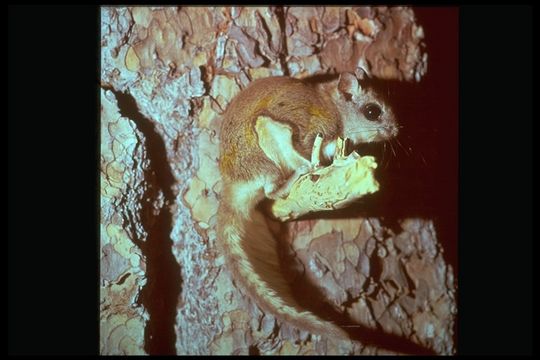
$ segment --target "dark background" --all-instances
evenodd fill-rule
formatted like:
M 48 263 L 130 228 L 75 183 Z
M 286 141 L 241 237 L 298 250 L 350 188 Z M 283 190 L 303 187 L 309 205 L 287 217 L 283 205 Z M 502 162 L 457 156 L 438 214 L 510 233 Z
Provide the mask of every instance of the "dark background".
M 443 244 L 445 260 L 457 271 L 458 253 L 458 207 L 459 103 L 459 7 L 420 7 L 414 9 L 418 22 L 424 28 L 426 49 L 428 56 L 428 71 L 419 83 L 391 82 L 389 86 L 390 100 L 401 126 L 399 137 L 386 147 L 384 156 L 377 156 L 384 159 L 379 166 L 384 173 L 380 178 L 385 192 L 381 192 L 382 198 L 374 199 L 374 204 L 380 208 L 378 216 L 383 217 L 387 226 L 396 228 L 399 233 L 399 220 L 405 218 L 421 218 L 434 220 L 438 239 Z
M 455 88 L 444 84 L 456 84 L 454 59 L 443 54 L 452 54 L 456 33 L 450 30 L 455 23 L 455 9 L 415 10 L 426 31 L 426 41 L 431 50 L 426 85 L 430 92 L 413 94 L 427 97 L 425 113 L 437 115 L 439 121 L 425 127 L 424 133 L 410 132 L 413 155 L 396 170 L 395 176 L 406 176 L 418 159 L 436 167 L 423 175 L 434 188 L 430 197 L 421 199 L 418 211 L 438 211 L 442 220 L 438 225 L 449 261 L 459 261 L 459 302 L 458 351 L 462 354 L 530 354 L 532 350 L 532 165 L 532 7 L 460 7 L 459 12 L 459 137 L 455 121 Z M 99 298 L 98 294 L 99 222 L 99 122 L 99 7 L 15 7 L 9 6 L 8 20 L 8 354 L 97 354 L 99 342 Z M 456 217 L 459 228 L 458 254 L 452 250 L 455 229 Z M 458 212 L 455 208 L 455 190 L 459 191 Z M 455 156 L 456 139 L 459 146 L 459 164 Z M 459 173 L 459 189 L 455 184 L 456 165 Z M 442 187 L 449 190 L 442 193 L 436 191 Z M 415 124 L 410 129 L 423 129 Z

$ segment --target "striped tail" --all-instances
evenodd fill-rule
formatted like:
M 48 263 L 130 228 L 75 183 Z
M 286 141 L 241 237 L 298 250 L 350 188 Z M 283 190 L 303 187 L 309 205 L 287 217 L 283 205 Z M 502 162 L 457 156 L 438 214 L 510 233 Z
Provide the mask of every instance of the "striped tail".
M 224 252 L 226 259 L 226 264 L 234 279 L 253 299 L 263 310 L 273 315 L 278 319 L 311 333 L 334 337 L 340 339 L 349 339 L 347 333 L 337 326 L 300 307 L 293 297 L 289 284 L 282 274 L 277 249 L 277 242 L 269 230 L 264 217 L 254 206 L 249 207 L 246 214 L 231 208 L 229 204 L 221 200 L 218 215 L 218 244 Z

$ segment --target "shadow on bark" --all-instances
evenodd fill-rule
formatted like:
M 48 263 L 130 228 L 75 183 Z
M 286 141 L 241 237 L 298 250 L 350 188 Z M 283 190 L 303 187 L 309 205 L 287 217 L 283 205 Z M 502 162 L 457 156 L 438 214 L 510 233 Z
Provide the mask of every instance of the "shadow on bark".
M 358 341 L 365 346 L 371 346 L 382 349 L 404 354 L 417 355 L 437 355 L 437 353 L 431 349 L 413 342 L 405 337 L 388 333 L 377 323 L 377 328 L 373 329 L 359 324 L 350 318 L 347 314 L 335 310 L 331 305 L 327 303 L 324 295 L 320 289 L 309 281 L 306 277 L 301 275 L 293 268 L 296 261 L 294 252 L 287 252 L 288 243 L 285 239 L 289 236 L 287 227 L 282 223 L 279 231 L 273 233 L 279 241 L 280 255 L 282 263 L 282 269 L 286 273 L 286 277 L 295 279 L 292 283 L 291 289 L 296 301 L 303 307 L 320 317 L 336 324 L 346 331 L 351 339 Z M 371 263 L 373 276 L 377 278 L 381 273 L 381 265 Z
M 146 142 L 146 149 L 150 163 L 150 168 L 153 174 L 144 174 L 150 176 L 154 175 L 157 186 L 163 193 L 165 201 L 157 216 L 152 215 L 147 202 L 142 202 L 141 218 L 148 235 L 147 241 L 135 240 L 135 244 L 139 247 L 146 260 L 146 272 L 147 282 L 141 291 L 138 300 L 147 310 L 149 317 L 145 330 L 145 341 L 144 350 L 151 355 L 176 355 L 176 340 L 175 325 L 178 299 L 182 286 L 181 270 L 172 252 L 173 242 L 170 237 L 172 226 L 172 215 L 168 205 L 175 202 L 174 194 L 172 190 L 175 180 L 167 160 L 165 144 L 155 129 L 153 123 L 139 112 L 134 98 L 130 95 L 108 88 L 115 94 L 121 115 L 130 119 L 136 124 L 138 130 L 144 134 Z

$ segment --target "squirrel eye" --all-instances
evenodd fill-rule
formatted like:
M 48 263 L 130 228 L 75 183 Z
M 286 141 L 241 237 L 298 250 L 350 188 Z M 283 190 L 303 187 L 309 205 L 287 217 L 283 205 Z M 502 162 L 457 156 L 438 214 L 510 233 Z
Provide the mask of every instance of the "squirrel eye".
M 363 106 L 362 112 L 367 119 L 371 121 L 375 121 L 378 120 L 382 112 L 382 110 L 380 106 L 374 103 L 369 103 Z

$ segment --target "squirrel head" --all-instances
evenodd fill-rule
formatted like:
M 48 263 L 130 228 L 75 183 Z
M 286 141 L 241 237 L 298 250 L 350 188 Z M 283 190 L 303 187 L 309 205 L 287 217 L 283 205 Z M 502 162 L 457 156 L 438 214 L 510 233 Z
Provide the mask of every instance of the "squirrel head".
M 398 128 L 395 116 L 390 107 L 380 96 L 370 89 L 362 86 L 356 76 L 351 73 L 342 73 L 337 81 L 336 89 L 333 93 L 333 98 L 341 114 L 343 125 L 343 135 L 351 140 L 356 144 L 387 140 L 398 135 Z

